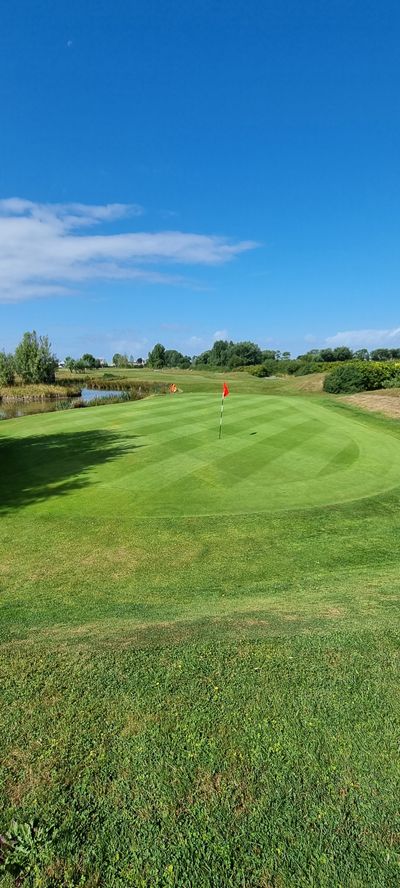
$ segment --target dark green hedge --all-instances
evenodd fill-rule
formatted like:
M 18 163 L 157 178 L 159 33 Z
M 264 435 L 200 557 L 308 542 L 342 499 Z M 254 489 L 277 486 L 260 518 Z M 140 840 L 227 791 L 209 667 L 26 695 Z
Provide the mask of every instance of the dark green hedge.
M 396 377 L 399 373 L 400 369 L 399 363 L 395 362 L 379 362 L 353 361 L 341 366 L 337 366 L 330 372 L 326 376 L 324 380 L 324 391 L 331 393 L 348 393 L 375 390 L 383 387 L 386 380 Z

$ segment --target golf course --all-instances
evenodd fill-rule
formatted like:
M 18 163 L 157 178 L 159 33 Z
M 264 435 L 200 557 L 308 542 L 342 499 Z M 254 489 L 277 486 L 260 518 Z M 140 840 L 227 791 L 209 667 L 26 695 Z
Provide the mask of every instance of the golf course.
M 131 402 L 29 416 L 0 422 L 0 620 L 2 711 L 0 745 L 0 831 L 7 849 L 0 856 L 0 885 L 39 888 L 113 886 L 201 888 L 386 888 L 399 885 L 398 756 L 399 717 L 398 622 L 400 499 L 400 424 L 300 385 L 298 380 L 258 379 L 246 373 L 142 372 L 143 377 L 177 383 L 178 392 Z M 231 394 L 224 401 L 222 437 L 218 437 L 222 381 L 225 377 Z

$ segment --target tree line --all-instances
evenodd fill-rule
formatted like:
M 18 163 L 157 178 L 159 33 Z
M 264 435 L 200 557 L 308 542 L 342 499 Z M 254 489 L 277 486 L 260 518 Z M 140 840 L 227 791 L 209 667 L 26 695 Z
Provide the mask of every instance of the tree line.
M 262 365 L 268 362 L 280 362 L 281 367 L 286 362 L 297 362 L 302 364 L 325 363 L 355 360 L 370 361 L 400 360 L 400 348 L 378 348 L 369 352 L 365 347 L 354 351 L 346 346 L 339 346 L 335 348 L 313 349 L 303 354 L 299 354 L 296 358 L 292 358 L 290 352 L 270 349 L 262 350 L 259 345 L 251 341 L 242 341 L 236 342 L 225 340 L 216 340 L 211 349 L 191 358 L 175 350 L 168 350 L 160 343 L 156 344 L 148 356 L 147 365 L 157 369 L 165 367 L 180 367 L 217 368 L 234 369 L 238 367 Z
M 292 359 L 290 352 L 270 349 L 262 350 L 258 344 L 251 341 L 216 340 L 211 348 L 196 356 L 191 357 L 182 353 L 175 349 L 167 349 L 162 343 L 157 343 L 149 353 L 147 363 L 141 358 L 134 360 L 132 355 L 117 353 L 113 354 L 112 363 L 113 367 L 126 368 L 147 364 L 150 368 L 188 369 L 192 367 L 200 369 L 222 369 L 233 370 L 239 367 L 254 367 L 258 375 L 269 375 L 275 372 L 284 373 L 308 373 L 319 364 L 349 361 L 385 361 L 400 360 L 400 348 L 378 348 L 369 352 L 365 347 L 354 351 L 345 345 L 334 348 L 313 349 Z M 0 351 L 0 385 L 13 385 L 17 375 L 25 384 L 34 383 L 54 383 L 58 360 L 52 351 L 48 336 L 40 336 L 34 331 L 25 333 L 13 354 Z M 78 360 L 67 355 L 64 362 L 65 368 L 75 372 L 95 370 L 101 367 L 107 367 L 107 363 L 85 352 Z

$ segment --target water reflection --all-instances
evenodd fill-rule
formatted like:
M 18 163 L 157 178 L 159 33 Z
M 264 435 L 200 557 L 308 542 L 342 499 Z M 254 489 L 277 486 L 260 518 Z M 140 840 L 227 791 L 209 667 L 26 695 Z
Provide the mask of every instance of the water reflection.
M 38 401 L 24 401 L 8 402 L 0 401 L 0 419 L 9 419 L 39 413 L 55 412 L 61 409 L 68 409 L 73 407 L 78 403 L 82 402 L 87 404 L 98 399 L 118 398 L 122 401 L 127 400 L 138 400 L 148 394 L 143 392 L 141 386 L 127 391 L 91 389 L 85 388 L 81 389 L 81 395 L 77 397 L 50 399 Z

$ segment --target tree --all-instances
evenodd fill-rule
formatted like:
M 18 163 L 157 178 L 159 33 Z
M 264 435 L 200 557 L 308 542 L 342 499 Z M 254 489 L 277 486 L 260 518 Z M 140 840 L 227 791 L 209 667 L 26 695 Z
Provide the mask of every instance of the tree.
M 166 364 L 166 352 L 165 348 L 161 343 L 157 343 L 149 354 L 148 357 L 148 365 L 155 369 L 159 369 L 163 368 Z
M 334 352 L 331 348 L 325 348 L 327 349 L 322 349 L 319 354 L 319 359 L 323 362 L 333 362 L 336 360 Z
M 24 383 L 51 383 L 55 381 L 55 371 L 58 365 L 56 357 L 52 354 L 49 340 L 47 336 L 38 336 L 35 331 L 25 333 L 15 352 L 15 367 L 17 372 L 22 379 Z
M 178 351 L 174 349 L 166 349 L 165 352 L 165 366 L 173 368 L 179 367 L 183 359 L 183 355 Z
M 218 366 L 224 367 L 228 365 L 230 353 L 232 348 L 234 344 L 232 341 L 229 342 L 225 340 L 216 340 L 213 345 L 210 351 L 209 363 L 213 365 Z
M 372 361 L 380 361 L 391 360 L 392 356 L 391 350 L 387 348 L 379 348 L 374 350 L 370 352 L 370 357 Z
M 13 385 L 15 381 L 15 375 L 14 360 L 12 354 L 8 354 L 2 350 L 0 353 L 0 385 L 8 386 L 9 385 Z
M 211 356 L 211 352 L 212 351 L 208 350 L 199 355 L 194 359 L 193 360 L 195 365 L 207 365 L 211 363 L 210 356 Z
M 127 354 L 123 354 L 117 353 L 113 355 L 112 362 L 115 367 L 125 368 L 129 366 L 129 360 Z
M 334 359 L 336 361 L 348 361 L 353 359 L 353 353 L 351 349 L 345 346 L 335 348 L 333 351 Z
M 366 348 L 362 348 L 354 352 L 353 358 L 359 360 L 368 361 L 370 356 L 368 351 Z
M 262 353 L 258 345 L 250 341 L 242 341 L 237 343 L 232 343 L 228 353 L 227 362 L 229 367 L 246 366 L 261 364 L 262 360 Z
M 297 360 L 314 362 L 319 360 L 320 358 L 320 350 L 318 349 L 312 349 L 305 353 L 297 356 Z
M 64 364 L 65 368 L 72 372 L 77 369 L 76 368 L 76 360 L 71 357 L 72 356 L 67 356 L 64 361 Z
M 81 359 L 85 366 L 85 369 L 94 369 L 99 367 L 100 365 L 100 361 L 93 356 L 93 355 L 89 353 L 86 353 L 82 355 L 82 359 Z
M 262 351 L 262 359 L 263 361 L 270 360 L 275 360 L 276 358 L 276 351 L 271 349 L 267 349 Z
M 191 365 L 191 360 L 189 356 L 185 356 L 181 353 L 175 349 L 165 350 L 165 366 L 173 368 L 188 369 Z

